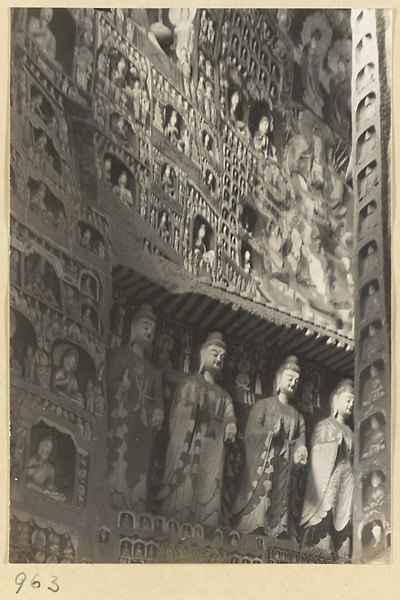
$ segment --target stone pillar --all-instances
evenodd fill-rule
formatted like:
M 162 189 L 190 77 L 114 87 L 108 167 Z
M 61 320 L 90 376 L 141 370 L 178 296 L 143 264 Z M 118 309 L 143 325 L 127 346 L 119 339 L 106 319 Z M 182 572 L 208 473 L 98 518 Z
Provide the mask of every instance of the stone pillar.
M 388 165 L 388 114 L 381 109 L 388 102 L 383 96 L 386 68 L 390 70 L 390 61 L 384 44 L 385 30 L 378 27 L 381 11 L 353 9 L 352 14 L 353 47 L 352 102 L 353 144 L 353 173 L 355 208 L 354 230 L 355 250 L 355 403 L 354 412 L 355 434 L 355 480 L 353 524 L 353 562 L 387 562 L 389 554 L 387 547 L 390 543 L 391 459 L 390 339 L 390 265 L 388 261 L 388 240 L 390 233 L 387 222 L 390 199 L 390 169 Z

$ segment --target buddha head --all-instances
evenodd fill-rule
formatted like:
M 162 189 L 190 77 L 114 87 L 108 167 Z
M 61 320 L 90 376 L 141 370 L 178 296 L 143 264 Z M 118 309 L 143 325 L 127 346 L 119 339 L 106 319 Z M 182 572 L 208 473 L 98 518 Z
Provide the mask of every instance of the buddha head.
M 215 377 L 219 374 L 223 367 L 226 354 L 226 345 L 223 339 L 222 333 L 218 332 L 213 332 L 208 335 L 206 340 L 203 344 L 200 351 L 200 366 L 199 373 L 208 372 Z
M 335 417 L 339 416 L 346 419 L 351 415 L 354 403 L 354 388 L 352 380 L 348 379 L 345 379 L 338 384 L 333 391 L 330 398 L 331 408 L 331 414 Z
M 289 398 L 295 394 L 298 384 L 301 370 L 296 356 L 289 356 L 282 364 L 279 368 L 276 375 L 276 393 L 279 395 L 283 395 Z
M 155 330 L 157 320 L 151 305 L 147 304 L 142 304 L 135 313 L 131 323 L 131 343 L 134 343 L 144 350 L 150 346 L 154 340 Z

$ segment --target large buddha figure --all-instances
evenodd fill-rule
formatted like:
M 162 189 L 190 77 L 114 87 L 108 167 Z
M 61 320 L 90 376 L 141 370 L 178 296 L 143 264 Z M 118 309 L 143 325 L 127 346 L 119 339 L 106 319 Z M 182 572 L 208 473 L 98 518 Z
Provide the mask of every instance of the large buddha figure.
M 27 31 L 30 36 L 48 57 L 54 60 L 56 55 L 56 39 L 49 27 L 53 17 L 53 8 L 45 7 L 40 9 L 39 18 L 33 16 L 29 19 Z
M 216 526 L 223 524 L 222 499 L 222 484 L 226 441 L 234 440 L 236 433 L 236 421 L 232 401 L 229 395 L 216 383 L 216 379 L 222 368 L 226 352 L 226 346 L 220 332 L 210 333 L 201 350 L 201 362 L 199 374 L 186 378 L 178 387 L 172 404 L 170 416 L 170 440 L 167 452 L 164 481 L 158 499 L 162 501 L 161 510 L 166 516 L 172 516 L 181 522 L 189 521 L 193 523 Z
M 232 509 L 232 513 L 237 522 L 236 529 L 248 533 L 259 530 L 273 537 L 295 538 L 296 533 L 294 525 L 292 503 L 294 499 L 293 489 L 295 484 L 294 469 L 296 465 L 304 465 L 307 461 L 307 450 L 305 444 L 305 423 L 303 418 L 289 402 L 296 390 L 300 375 L 300 368 L 296 357 L 290 355 L 278 369 L 276 379 L 276 394 L 271 397 L 259 400 L 251 410 L 245 432 L 245 468 L 241 487 Z
M 151 500 L 149 492 L 149 480 L 151 456 L 156 431 L 161 428 L 164 414 L 161 375 L 145 357 L 145 350 L 149 348 L 153 342 L 156 323 L 156 317 L 151 306 L 143 303 L 137 310 L 132 320 L 130 345 L 124 346 L 111 352 L 109 356 L 106 376 L 108 389 L 108 397 L 112 403 L 109 425 L 109 470 L 108 474 L 113 506 L 131 510 L 146 511 Z
M 350 533 L 349 526 L 351 517 L 354 480 L 352 467 L 353 453 L 353 432 L 345 423 L 352 413 L 354 398 L 353 382 L 349 380 L 344 380 L 338 384 L 331 396 L 331 416 L 319 423 L 314 430 L 311 445 L 311 468 L 308 478 L 302 516 L 300 524 L 308 531 L 309 540 L 327 550 L 337 550 L 345 560 L 350 558 Z

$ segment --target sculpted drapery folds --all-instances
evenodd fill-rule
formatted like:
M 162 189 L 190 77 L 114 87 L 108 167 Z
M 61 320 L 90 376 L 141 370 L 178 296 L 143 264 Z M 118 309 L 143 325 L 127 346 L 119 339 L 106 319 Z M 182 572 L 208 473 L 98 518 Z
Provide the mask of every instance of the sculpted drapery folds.
M 237 522 L 237 529 L 247 533 L 262 529 L 266 535 L 294 538 L 296 533 L 293 519 L 295 499 L 294 488 L 296 479 L 294 469 L 296 465 L 304 465 L 307 461 L 307 450 L 305 446 L 305 423 L 303 418 L 294 407 L 289 405 L 289 401 L 295 392 L 299 380 L 300 368 L 296 357 L 288 357 L 278 370 L 276 380 L 276 395 L 258 401 L 251 411 L 245 433 L 246 464 L 241 487 L 233 506 L 232 512 Z
M 345 380 L 336 387 L 331 397 L 331 416 L 319 423 L 314 430 L 311 445 L 311 469 L 308 476 L 302 516 L 300 524 L 307 530 L 313 538 L 313 542 L 328 550 L 339 550 L 340 554 L 345 558 L 350 556 L 349 524 L 351 517 L 354 480 L 352 467 L 353 449 L 353 431 L 344 423 L 351 415 L 354 399 L 353 383 L 349 380 Z
M 224 443 L 229 440 L 233 440 L 236 434 L 236 421 L 230 396 L 215 381 L 223 365 L 226 347 L 221 334 L 215 331 L 209 335 L 201 350 L 200 374 L 186 378 L 178 387 L 171 409 L 170 420 L 170 441 L 168 446 L 163 486 L 157 498 L 161 501 L 161 511 L 168 516 L 173 516 L 181 522 L 188 521 L 205 525 L 221 525 L 224 520 L 222 508 L 222 491 L 225 450 Z
M 112 403 L 109 422 L 109 432 L 108 477 L 113 506 L 144 511 L 148 509 L 151 498 L 149 492 L 149 484 L 150 466 L 155 434 L 161 428 L 164 412 L 161 377 L 159 373 L 144 356 L 144 351 L 153 343 L 156 318 L 150 305 L 144 304 L 138 308 L 131 325 L 131 345 L 112 351 L 109 358 L 107 373 L 108 396 Z

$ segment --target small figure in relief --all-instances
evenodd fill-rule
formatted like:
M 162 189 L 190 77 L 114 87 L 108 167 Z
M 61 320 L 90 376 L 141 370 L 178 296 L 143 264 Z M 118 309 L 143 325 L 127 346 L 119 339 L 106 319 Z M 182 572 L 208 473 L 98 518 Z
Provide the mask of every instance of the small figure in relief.
M 385 396 L 385 391 L 383 381 L 376 366 L 373 363 L 370 368 L 370 376 L 366 383 L 363 390 L 362 401 L 362 406 L 368 406 L 377 401 Z
M 326 550 L 334 550 L 339 552 L 339 556 L 348 561 L 350 557 L 351 532 L 350 527 L 354 481 L 353 472 L 353 431 L 345 424 L 352 413 L 354 401 L 354 389 L 352 380 L 344 380 L 337 385 L 331 396 L 331 416 L 319 423 L 314 431 L 311 443 L 311 469 L 308 475 L 305 497 L 300 524 L 308 531 L 306 535 L 311 537 L 314 544 Z
M 48 7 L 40 8 L 39 18 L 35 17 L 30 17 L 28 24 L 27 31 L 30 36 L 48 57 L 54 60 L 56 55 L 56 39 L 49 27 L 53 17 L 53 9 Z
M 382 352 L 384 347 L 383 333 L 381 328 L 379 328 L 374 324 L 370 324 L 368 328 L 368 335 L 364 340 L 362 346 L 362 359 L 367 362 L 371 360 L 378 354 Z
M 55 468 L 53 464 L 49 459 L 54 444 L 53 437 L 49 434 L 45 434 L 40 438 L 36 452 L 29 457 L 27 469 L 27 477 L 26 488 L 37 491 L 61 502 L 65 502 L 66 498 L 64 494 L 59 492 L 55 483 Z
M 304 90 L 304 102 L 313 109 L 316 114 L 322 117 L 322 109 L 324 105 L 324 101 L 321 88 L 320 77 L 320 70 L 322 66 L 322 62 L 324 57 L 319 48 L 320 41 L 322 36 L 321 30 L 317 27 L 312 33 L 309 43 L 304 46 L 301 58 L 302 81 Z
M 178 142 L 178 140 L 180 137 L 179 130 L 177 126 L 178 120 L 177 110 L 172 110 L 170 117 L 165 129 L 165 135 L 169 138 L 174 142 Z
M 61 344 L 53 350 L 53 360 L 56 367 L 52 379 L 52 390 L 58 394 L 68 399 L 76 402 L 82 406 L 84 405 L 84 400 L 78 389 L 78 383 L 74 373 L 78 365 L 79 360 L 78 351 L 73 346 L 66 344 Z
M 370 510 L 376 508 L 380 506 L 384 503 L 385 497 L 385 488 L 382 482 L 382 474 L 378 471 L 374 471 L 371 475 L 371 481 L 366 489 L 365 493 L 364 510 Z
M 91 283 L 91 279 L 87 276 L 83 281 L 81 289 L 81 293 L 83 296 L 92 300 L 96 300 L 92 290 Z
M 384 429 L 375 414 L 370 417 L 370 429 L 366 432 L 364 441 L 363 448 L 362 458 L 364 459 L 375 455 L 386 448 Z
M 113 187 L 113 192 L 123 201 L 125 205 L 129 208 L 133 205 L 133 200 L 131 191 L 127 188 L 128 180 L 128 176 L 126 172 L 122 171 L 118 178 L 118 184 Z
M 35 378 L 34 376 L 35 366 L 35 361 L 33 348 L 30 344 L 26 350 L 25 356 L 23 362 L 24 367 L 23 376 L 26 381 L 33 383 Z
M 370 284 L 368 287 L 368 294 L 365 299 L 363 315 L 364 319 L 369 319 L 376 316 L 380 314 L 381 309 L 378 295 L 374 285 Z
M 95 397 L 93 381 L 92 380 L 88 380 L 85 393 L 85 400 L 86 404 L 85 405 L 86 411 L 90 413 L 90 414 L 94 414 L 94 407 Z
M 238 521 L 237 530 L 248 533 L 260 530 L 269 536 L 293 539 L 296 534 L 293 518 L 294 508 L 294 493 L 296 482 L 295 467 L 306 464 L 308 455 L 305 443 L 305 423 L 303 418 L 289 402 L 295 393 L 298 385 L 300 374 L 300 367 L 296 356 L 289 356 L 277 370 L 275 388 L 276 394 L 272 397 L 259 400 L 251 410 L 245 432 L 246 464 L 241 486 L 231 512 Z
M 216 379 L 222 369 L 226 352 L 226 346 L 220 333 L 212 332 L 201 347 L 199 374 L 187 378 L 178 385 L 170 413 L 170 440 L 167 451 L 166 464 L 163 485 L 157 497 L 162 503 L 162 513 L 176 518 L 180 522 L 198 523 L 217 526 L 223 523 L 222 500 L 222 485 L 225 451 L 225 442 L 234 440 L 236 433 L 236 421 L 232 401 L 228 394 L 216 383 Z

